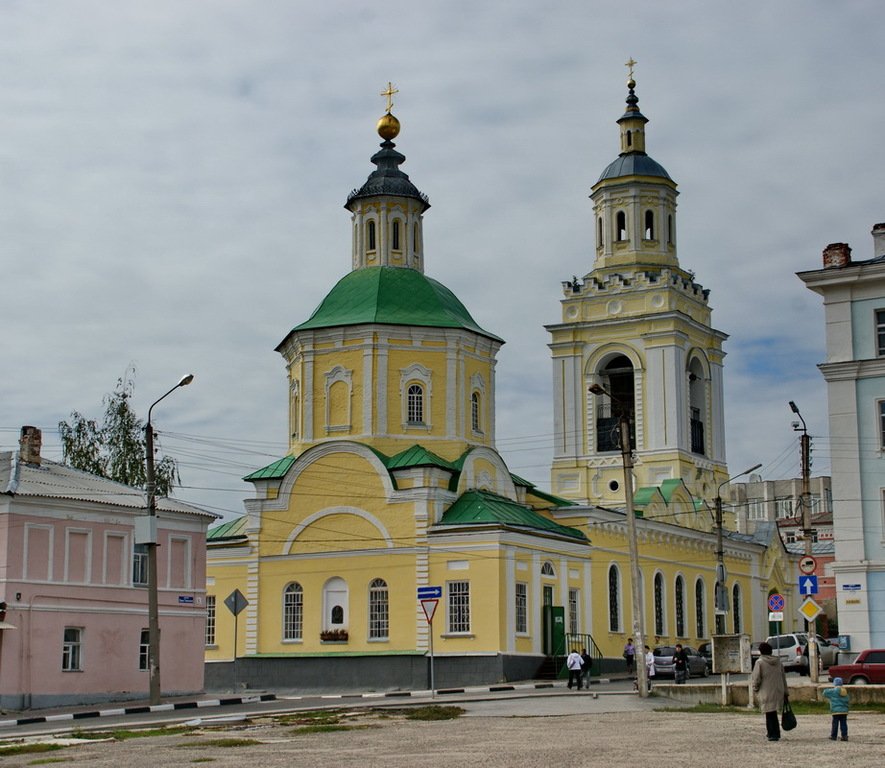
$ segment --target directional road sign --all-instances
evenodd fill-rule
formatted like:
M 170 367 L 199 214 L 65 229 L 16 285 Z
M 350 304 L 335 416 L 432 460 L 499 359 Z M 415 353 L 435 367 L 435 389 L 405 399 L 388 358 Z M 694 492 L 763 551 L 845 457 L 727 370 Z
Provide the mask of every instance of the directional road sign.
M 770 611 L 775 612 L 783 611 L 785 605 L 785 601 L 783 596 L 777 593 L 771 594 L 768 599 L 768 606 Z
M 438 599 L 442 597 L 442 586 L 424 586 L 417 588 L 417 596 L 418 600 L 431 599 Z
M 814 575 L 800 576 L 799 582 L 800 594 L 805 595 L 813 595 L 818 593 L 818 577 Z
M 817 566 L 817 562 L 814 557 L 807 555 L 800 559 L 799 564 L 800 571 L 804 574 L 813 574 L 815 571 Z

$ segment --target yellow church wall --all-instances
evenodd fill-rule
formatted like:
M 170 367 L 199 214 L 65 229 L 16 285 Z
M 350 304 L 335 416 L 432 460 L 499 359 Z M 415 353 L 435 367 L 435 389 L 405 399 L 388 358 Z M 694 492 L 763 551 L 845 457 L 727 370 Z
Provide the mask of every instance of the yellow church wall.
M 228 661 L 233 658 L 234 616 L 224 604 L 224 600 L 236 589 L 244 591 L 247 578 L 247 567 L 239 554 L 223 555 L 217 551 L 209 554 L 207 564 L 207 578 L 206 595 L 215 597 L 215 643 L 206 646 L 205 657 L 207 661 Z M 245 651 L 245 614 L 241 613 L 237 622 L 238 654 L 242 655 Z

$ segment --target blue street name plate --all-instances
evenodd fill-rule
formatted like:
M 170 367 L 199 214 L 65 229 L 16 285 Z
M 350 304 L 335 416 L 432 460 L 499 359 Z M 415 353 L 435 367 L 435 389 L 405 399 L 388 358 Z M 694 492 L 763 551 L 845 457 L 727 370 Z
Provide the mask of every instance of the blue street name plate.
M 442 598 L 442 586 L 428 586 L 426 587 L 417 587 L 417 600 L 427 599 Z

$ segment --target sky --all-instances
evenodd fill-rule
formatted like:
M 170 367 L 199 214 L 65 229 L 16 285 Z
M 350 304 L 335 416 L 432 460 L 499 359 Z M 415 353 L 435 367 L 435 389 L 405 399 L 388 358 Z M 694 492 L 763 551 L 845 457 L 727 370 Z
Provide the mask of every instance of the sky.
M 194 383 L 170 395 L 152 414 L 163 451 L 179 459 L 182 484 L 176 496 L 231 518 L 252 489 L 241 477 L 287 453 L 286 367 L 274 348 L 351 268 L 350 216 L 342 205 L 369 174 L 388 80 L 399 90 L 392 109 L 403 125 L 396 143 L 411 179 L 432 201 L 424 220 L 426 272 L 453 290 L 481 326 L 505 339 L 497 367 L 497 445 L 512 471 L 549 491 L 552 450 L 552 368 L 545 325 L 560 321 L 561 281 L 590 272 L 594 253 L 590 188 L 619 151 L 617 119 L 624 111 L 626 60 L 634 58 L 640 109 L 647 118 L 647 150 L 679 185 L 677 236 L 679 261 L 710 293 L 714 327 L 725 332 L 726 447 L 732 475 L 760 462 L 765 479 L 799 476 L 799 447 L 788 400 L 798 403 L 813 438 L 813 474 L 829 472 L 825 383 L 816 365 L 824 360 L 823 304 L 794 274 L 819 267 L 827 243 L 848 242 L 856 260 L 872 258 L 871 226 L 885 220 L 881 173 L 885 163 L 881 5 L 874 0 L 654 1 L 413 0 L 310 2 L 298 0 L 1 0 L 0 10 L 0 281 L 3 309 L 0 450 L 14 449 L 24 423 L 43 428 L 44 456 L 61 460 L 57 424 L 75 410 L 97 418 L 104 397 L 131 366 L 136 370 L 133 407 L 141 414 L 188 371 Z

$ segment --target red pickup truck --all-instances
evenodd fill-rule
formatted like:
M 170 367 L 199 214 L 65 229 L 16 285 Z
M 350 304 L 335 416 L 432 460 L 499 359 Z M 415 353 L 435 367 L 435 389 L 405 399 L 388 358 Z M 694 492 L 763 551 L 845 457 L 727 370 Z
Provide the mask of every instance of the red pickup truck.
M 860 653 L 853 663 L 829 666 L 828 673 L 830 681 L 840 676 L 845 684 L 861 685 L 870 684 L 885 684 L 885 649 L 868 649 Z

